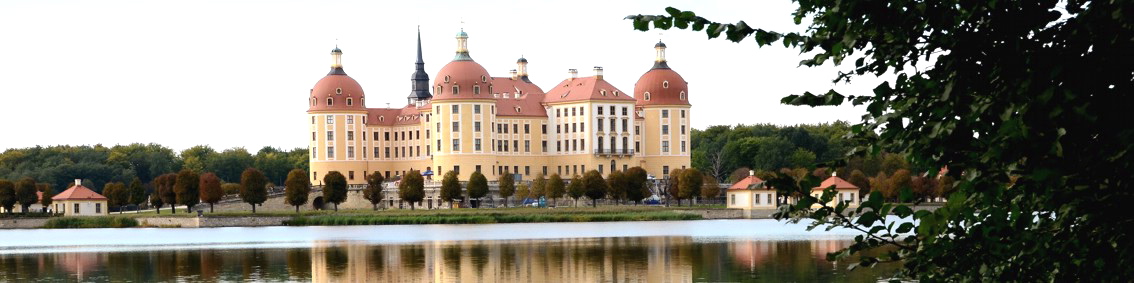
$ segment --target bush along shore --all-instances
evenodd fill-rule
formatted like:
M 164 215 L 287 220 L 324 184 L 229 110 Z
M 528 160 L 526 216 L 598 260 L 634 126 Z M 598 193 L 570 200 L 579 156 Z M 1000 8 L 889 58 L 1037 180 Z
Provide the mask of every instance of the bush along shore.
M 106 216 L 100 216 L 96 217 L 62 217 L 49 219 L 42 228 L 121 228 L 136 227 L 139 225 L 136 219 L 128 217 Z
M 653 221 L 676 220 L 698 220 L 702 219 L 701 215 L 680 213 L 669 211 L 657 211 L 653 212 L 609 212 L 574 214 L 517 214 L 495 213 L 473 214 L 445 214 L 423 215 L 338 215 L 316 216 L 298 216 L 284 222 L 287 226 L 325 226 L 348 225 L 386 225 L 409 224 L 478 224 L 501 223 L 529 223 L 552 222 L 601 222 L 624 221 Z

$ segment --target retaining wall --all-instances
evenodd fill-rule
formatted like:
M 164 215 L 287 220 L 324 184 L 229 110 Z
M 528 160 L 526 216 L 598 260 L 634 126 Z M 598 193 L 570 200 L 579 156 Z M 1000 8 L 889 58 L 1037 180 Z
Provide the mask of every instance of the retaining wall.
M 0 229 L 31 229 L 40 228 L 45 225 L 49 218 L 16 218 L 14 219 L 0 219 Z

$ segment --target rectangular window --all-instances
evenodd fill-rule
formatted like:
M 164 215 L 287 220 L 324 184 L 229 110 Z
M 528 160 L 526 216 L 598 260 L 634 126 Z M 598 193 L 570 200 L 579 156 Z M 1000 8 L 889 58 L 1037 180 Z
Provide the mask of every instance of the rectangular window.
M 623 173 L 624 172 L 628 170 L 628 165 L 626 164 L 624 164 L 622 168 Z
M 662 141 L 662 152 L 669 152 L 669 141 Z
M 518 142 L 517 140 L 513 140 L 513 149 L 517 152 L 519 151 Z
M 681 132 L 682 135 L 686 134 L 686 126 L 684 125 L 682 125 L 680 126 Z
M 348 171 L 348 179 L 350 180 L 354 180 L 354 171 Z
M 559 133 L 562 133 L 561 129 L 561 125 L 557 125 L 556 127 L 557 131 L 555 132 Z
M 454 166 L 453 171 L 457 174 L 459 175 L 460 173 L 460 167 L 458 166 Z
M 327 136 L 326 140 L 328 141 L 332 141 L 334 140 L 334 136 L 333 131 L 327 131 Z
M 542 173 L 545 175 L 549 174 L 548 173 L 548 166 L 542 166 Z
M 525 166 L 524 169 L 525 169 L 524 171 L 524 175 L 530 175 L 530 166 Z
M 373 132 L 373 139 L 374 141 L 378 141 L 380 140 L 379 136 L 379 132 Z
M 663 175 L 668 175 L 669 173 L 669 166 L 663 166 Z
M 604 130 L 603 126 L 604 124 L 600 122 L 598 123 L 597 124 L 597 129 L 598 131 L 602 131 Z
M 347 157 L 350 158 L 354 158 L 354 147 L 352 146 L 348 146 L 347 149 Z
M 316 119 L 315 116 L 311 116 L 311 124 L 315 124 L 316 123 Z
M 348 124 L 354 124 L 354 116 L 346 116 L 347 125 Z
M 562 146 L 560 141 L 557 141 L 557 151 L 560 152 L 562 151 Z
M 363 141 L 366 141 L 367 140 L 367 136 L 365 132 L 365 131 L 359 136 L 361 136 Z
M 662 135 L 668 135 L 669 133 L 669 126 L 667 125 L 662 125 Z
M 604 113 L 603 114 L 603 109 L 600 105 L 597 109 L 597 114 L 599 115 L 603 115 Z
M 635 144 L 635 149 L 639 149 L 641 148 L 640 144 L 641 143 L 636 141 Z
M 459 122 L 452 122 L 452 131 L 455 132 L 459 132 Z
M 571 108 L 571 116 L 576 116 L 576 108 Z
M 603 173 L 603 165 L 599 164 L 601 165 L 598 165 L 597 170 L 599 174 Z M 600 109 L 601 111 L 601 108 Z
M 556 109 L 556 117 L 561 117 L 561 115 L 560 110 L 562 109 Z
M 580 107 L 578 108 L 580 112 L 579 114 L 580 116 L 585 115 L 585 109 L 582 107 Z
M 686 112 L 685 110 L 681 110 L 680 112 L 681 118 L 686 118 Z
M 334 148 L 332 145 L 331 147 L 327 147 L 327 158 L 334 158 Z
M 623 107 L 622 110 L 622 115 L 628 115 L 628 107 Z
M 547 141 L 542 141 L 541 144 L 542 152 L 547 152 Z
M 459 112 L 459 105 L 452 105 L 451 109 L 451 113 L 454 114 L 460 113 Z
M 613 132 L 617 131 L 616 124 L 616 120 L 618 119 L 612 119 L 614 118 L 610 119 L 610 131 Z
M 314 132 L 312 132 L 312 141 L 316 141 L 316 133 Z
M 80 207 L 78 203 L 75 203 L 73 206 L 73 213 L 77 214 L 80 213 Z
M 430 131 L 428 130 L 424 131 L 426 132 L 426 139 L 427 139 L 431 138 Z
M 476 121 L 475 123 L 474 121 L 474 131 L 477 132 L 481 132 L 481 123 L 480 121 Z
M 481 112 L 481 105 L 474 105 L 474 114 L 480 114 Z
M 334 116 L 332 115 L 326 115 L 326 124 L 334 124 Z
M 505 152 L 509 151 L 509 143 L 506 142 L 508 141 L 503 141 L 503 151 Z
M 578 124 L 576 123 L 572 123 L 571 125 L 572 127 L 572 131 L 570 132 L 577 132 L 578 128 Z
M 311 148 L 311 157 L 312 159 L 316 159 L 317 157 L 317 151 L 315 147 Z
M 543 134 L 547 134 L 547 126 L 548 125 L 544 124 L 542 125 L 541 126 L 541 133 Z
M 635 129 L 635 133 L 641 133 L 640 128 L 640 126 L 635 126 L 634 129 Z
M 572 140 L 572 151 L 577 151 L 578 149 L 578 141 L 576 140 Z
M 614 106 L 609 106 L 609 110 L 611 115 L 616 115 L 616 107 Z
M 524 124 L 524 134 L 530 134 L 530 124 Z
M 373 155 L 371 155 L 375 158 L 379 158 L 379 149 L 380 148 L 377 147 L 373 148 Z
M 96 214 L 101 213 L 101 203 L 95 203 L 95 212 Z
M 669 111 L 665 109 L 664 108 L 661 112 L 661 118 L 668 118 L 669 114 Z
M 525 141 L 525 152 L 531 152 L 530 147 L 530 141 L 526 140 Z
M 686 152 L 686 141 L 681 141 L 681 149 L 680 149 L 682 153 Z
M 386 141 L 390 141 L 390 132 L 384 132 L 384 140 Z
M 384 157 L 386 158 L 390 158 L 391 154 L 390 153 L 390 149 L 389 147 L 385 147 L 384 152 L 385 153 Z
M 481 151 L 482 146 L 481 145 L 481 139 L 474 139 L 474 150 L 477 151 Z
M 481 172 L 481 167 L 482 169 L 481 165 L 475 165 L 475 172 Z
M 348 131 L 347 134 L 348 141 L 353 141 L 354 139 L 354 132 L 352 131 Z
M 441 130 L 441 125 L 438 121 L 438 123 L 436 123 L 436 131 L 440 132 Z
M 628 119 L 622 119 L 622 132 L 626 132 L 628 128 Z
M 459 139 L 452 139 L 452 150 L 454 151 L 458 151 L 460 150 L 459 145 Z

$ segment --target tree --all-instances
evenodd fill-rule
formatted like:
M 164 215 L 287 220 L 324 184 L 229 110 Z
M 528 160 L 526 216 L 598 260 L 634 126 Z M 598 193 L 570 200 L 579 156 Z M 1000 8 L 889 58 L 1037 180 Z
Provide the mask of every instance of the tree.
M 156 214 L 160 214 L 160 209 L 164 204 L 158 192 L 155 191 L 154 193 L 151 193 L 149 199 L 150 203 L 155 209 Z
M 257 169 L 249 167 L 247 168 L 241 173 L 240 182 L 241 187 L 239 195 L 242 200 L 252 206 L 252 213 L 256 213 L 256 206 L 262 204 L 267 198 L 267 192 L 266 188 L 268 181 L 264 174 Z
M 562 179 L 559 174 L 555 173 L 549 177 L 546 183 L 548 183 L 544 186 L 544 190 L 548 192 L 548 197 L 552 198 L 556 203 L 557 207 L 557 200 L 563 197 L 567 192 L 566 187 Z M 542 178 L 537 178 L 536 181 L 542 181 Z
M 468 192 L 468 197 L 471 199 L 476 199 L 476 203 L 475 207 L 480 208 L 480 199 L 488 195 L 488 185 L 486 177 L 478 171 L 476 171 L 471 174 L 468 184 L 467 188 Z M 504 186 L 505 184 L 501 182 L 500 186 Z M 509 176 L 511 174 L 503 174 Z
M 803 167 L 810 168 L 814 167 L 817 158 L 815 153 L 803 148 L 796 148 L 787 158 L 787 165 L 793 167 Z
M 911 188 L 911 172 L 906 169 L 898 169 L 889 179 L 887 182 L 888 194 L 886 194 L 886 198 L 898 201 L 904 201 L 898 199 L 898 195 L 904 190 L 907 190 Z
M 223 190 L 224 195 L 239 195 L 242 187 L 239 183 L 223 183 L 221 186 L 222 192 Z
M 399 185 L 399 197 L 404 201 L 409 202 L 412 211 L 415 209 L 415 204 L 423 200 L 424 198 L 424 179 L 418 170 L 411 170 L 404 176 Z
M 720 195 L 721 191 L 718 185 L 719 184 L 711 175 L 705 174 L 702 178 L 703 181 L 702 186 L 700 189 L 700 196 L 704 202 L 705 201 L 716 198 Z
M 860 170 L 856 169 L 851 171 L 850 175 L 847 181 L 856 186 L 859 187 L 859 196 L 863 196 L 867 194 L 871 191 L 871 185 L 868 177 Z
M 648 178 L 648 173 L 642 168 L 637 166 L 628 169 L 625 173 L 625 177 L 627 182 L 626 198 L 633 201 L 638 204 L 640 204 L 642 199 L 649 197 L 652 193 L 647 186 Z
M 140 204 L 147 202 L 147 197 L 145 189 L 142 182 L 140 178 L 135 177 L 130 183 L 128 187 L 128 204 L 135 205 L 135 209 L 140 210 Z M 48 194 L 45 193 L 45 199 Z
M 524 201 L 525 200 L 531 196 L 531 187 L 526 184 L 522 183 L 518 186 L 517 187 L 517 191 L 515 197 L 520 200 L 521 206 L 523 205 Z
M 597 200 L 605 197 L 609 189 L 607 182 L 603 179 L 601 174 L 595 170 L 592 170 L 585 173 L 583 179 L 583 184 L 586 196 L 592 200 L 592 207 L 597 207 Z
M 555 203 L 554 199 L 562 196 L 562 192 L 557 196 L 553 198 L 552 193 L 548 185 L 548 181 L 542 173 L 537 173 L 536 177 L 532 180 L 529 187 L 531 192 L 543 192 L 540 195 L 546 196 L 548 199 L 552 199 L 552 203 Z M 523 196 L 516 197 L 521 200 L 521 201 L 527 197 L 527 195 Z
M 672 169 L 670 173 L 666 178 L 665 188 L 663 190 L 667 197 L 667 206 L 668 204 L 668 199 L 671 198 L 677 201 L 677 206 L 681 206 L 681 201 L 683 198 L 680 192 L 680 178 L 682 169 Z
M 15 184 L 9 181 L 4 179 L 0 179 L 0 207 L 12 214 L 14 206 L 17 202 L 15 191 Z
M 462 198 L 462 189 L 457 172 L 450 170 L 444 174 L 439 194 L 440 199 L 449 203 L 451 208 L 454 208 L 453 202 Z
M 507 206 L 509 198 L 515 194 L 516 190 L 515 182 L 511 174 L 505 174 L 499 177 L 499 194 L 504 200 L 505 207 Z
M 608 197 L 615 201 L 616 204 L 621 203 L 626 197 L 629 184 L 624 175 L 621 171 L 611 171 L 606 178 L 607 186 L 609 188 Z
M 17 201 L 21 206 L 22 213 L 27 213 L 30 206 L 38 201 L 38 195 L 36 192 L 36 184 L 35 180 L 29 177 L 23 177 L 15 185 L 15 194 Z
M 176 203 L 182 205 L 186 205 L 186 212 L 190 212 L 194 206 L 200 202 L 200 177 L 195 171 L 184 169 L 177 174 L 174 190 L 176 194 Z
M 311 184 L 307 172 L 301 169 L 292 169 L 288 174 L 284 183 L 285 187 L 285 201 L 287 204 L 295 207 L 296 213 L 299 213 L 299 207 L 306 204 L 308 201 L 311 189 Z M 379 184 L 381 182 L 379 178 Z
M 903 262 L 898 276 L 930 281 L 1125 281 L 1134 271 L 1124 267 L 1134 259 L 1134 250 L 1124 248 L 1131 233 L 1122 225 L 1114 225 L 1112 214 L 1124 210 L 1125 201 L 1099 202 L 1103 199 L 1130 199 L 1134 194 L 1130 180 L 1132 129 L 1111 127 L 1129 120 L 1130 73 L 1134 72 L 1134 57 L 1125 55 L 1134 47 L 1134 17 L 1127 16 L 1131 1 L 979 1 L 936 3 L 920 1 L 891 1 L 868 4 L 852 1 L 799 1 L 793 21 L 808 24 L 803 33 L 778 33 L 743 24 L 720 24 L 697 16 L 692 12 L 669 9 L 670 16 L 634 16 L 635 27 L 646 31 L 652 21 L 656 27 L 705 30 L 711 39 L 724 34 L 732 42 L 752 37 L 758 45 L 782 44 L 810 57 L 800 63 L 808 67 L 854 61 L 835 76 L 836 82 L 864 76 L 887 78 L 869 94 L 848 96 L 833 90 L 820 94 L 804 93 L 783 98 L 784 103 L 810 106 L 851 104 L 868 106 L 862 122 L 854 126 L 853 137 L 870 139 L 871 147 L 855 147 L 858 154 L 873 154 L 880 148 L 907 154 L 915 166 L 933 167 L 947 164 L 959 184 L 946 205 L 934 211 L 914 211 L 908 206 L 866 202 L 861 209 L 847 210 L 823 207 L 808 213 L 820 222 L 813 225 L 853 227 L 866 232 L 845 250 L 830 254 L 832 260 L 861 256 L 859 264 L 868 267 L 882 260 Z M 914 222 L 891 233 L 889 213 Z M 881 258 L 860 253 L 882 246 L 895 248 Z M 779 215 L 801 215 L 802 206 Z M 1008 176 L 1022 176 L 1013 184 Z
M 176 213 L 176 194 L 174 191 L 174 186 L 176 182 L 177 174 L 171 173 L 163 174 L 157 177 L 153 181 L 153 186 L 155 191 L 160 199 L 162 204 L 169 204 L 171 207 L 171 213 Z
M 40 202 L 42 206 L 42 212 L 46 212 L 51 206 L 53 202 L 52 198 L 55 196 L 53 185 L 49 183 L 42 183 L 37 185 L 37 190 L 42 191 L 42 197 L 40 198 Z
M 204 203 L 209 203 L 209 212 L 213 213 L 215 203 L 219 202 L 223 196 L 223 191 L 221 187 L 221 181 L 219 177 L 213 173 L 205 173 L 199 177 L 199 199 Z
M 578 199 L 585 195 L 586 191 L 582 179 L 579 175 L 575 175 L 572 179 L 569 185 L 567 185 L 567 193 L 570 198 L 574 199 L 574 206 L 577 207 Z M 552 175 L 553 180 L 557 175 Z M 553 185 L 556 183 L 552 182 L 550 183 Z
M 678 195 L 680 199 L 691 199 L 700 195 L 700 191 L 703 186 L 703 175 L 696 168 L 682 169 L 678 178 Z
M 378 205 L 385 197 L 383 188 L 384 176 L 377 171 L 375 171 L 367 177 L 367 186 L 363 193 L 364 198 L 372 204 L 373 210 L 378 210 Z
M 324 186 L 322 191 L 324 203 L 325 202 L 334 204 L 334 210 L 337 211 L 337 206 L 346 200 L 347 196 L 347 189 L 348 185 L 346 177 L 338 171 L 331 171 L 324 175 L 323 182 Z
M 107 199 L 107 207 L 118 207 L 118 211 L 122 214 L 122 207 L 128 204 L 129 198 L 129 193 L 125 184 L 118 182 L 112 182 L 104 185 L 103 194 Z

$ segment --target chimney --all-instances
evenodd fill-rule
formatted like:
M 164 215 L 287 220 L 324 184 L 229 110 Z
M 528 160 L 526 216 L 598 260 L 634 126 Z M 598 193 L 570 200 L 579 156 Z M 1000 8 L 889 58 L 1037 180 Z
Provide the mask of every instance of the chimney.
M 519 77 L 519 75 L 516 69 L 512 69 L 511 71 L 510 69 L 510 73 L 512 80 L 517 80 Z
M 594 69 L 594 77 L 599 80 L 601 80 L 603 77 L 603 68 L 600 66 L 595 66 Z
M 755 172 L 754 170 L 750 170 L 749 172 L 749 176 L 753 176 L 755 175 L 754 171 Z
M 514 95 L 515 100 L 516 99 L 520 99 L 521 95 L 521 93 L 520 92 L 516 92 Z
M 577 78 L 578 73 L 577 69 L 569 69 L 568 72 L 570 76 L 570 79 L 574 79 Z
M 76 186 L 80 186 L 81 184 L 81 179 L 75 179 L 75 184 Z

